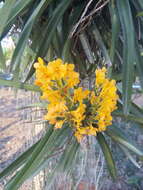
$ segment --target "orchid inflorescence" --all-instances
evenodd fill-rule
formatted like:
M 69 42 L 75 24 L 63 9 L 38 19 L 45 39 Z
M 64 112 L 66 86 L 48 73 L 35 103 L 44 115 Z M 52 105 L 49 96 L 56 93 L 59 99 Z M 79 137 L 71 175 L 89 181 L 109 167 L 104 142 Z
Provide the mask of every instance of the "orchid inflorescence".
M 111 113 L 117 108 L 116 106 L 118 97 L 117 92 L 116 84 L 114 80 L 111 80 L 106 77 L 106 73 L 107 71 L 105 67 L 101 69 L 96 69 L 95 74 L 95 83 L 94 88 L 90 89 L 85 89 L 82 87 L 80 85 L 79 73 L 74 71 L 74 64 L 64 63 L 61 59 L 57 59 L 47 64 L 40 58 L 38 58 L 38 62 L 35 63 L 34 66 L 36 70 L 36 77 L 35 84 L 39 86 L 43 94 L 42 94 L 41 98 L 48 102 L 47 110 L 47 114 L 45 116 L 45 120 L 48 120 L 50 124 L 54 125 L 55 129 L 62 128 L 66 123 L 70 124 L 68 126 L 72 128 L 75 136 L 79 142 L 87 135 L 95 135 L 99 132 L 105 131 L 107 127 L 112 124 L 112 118 Z

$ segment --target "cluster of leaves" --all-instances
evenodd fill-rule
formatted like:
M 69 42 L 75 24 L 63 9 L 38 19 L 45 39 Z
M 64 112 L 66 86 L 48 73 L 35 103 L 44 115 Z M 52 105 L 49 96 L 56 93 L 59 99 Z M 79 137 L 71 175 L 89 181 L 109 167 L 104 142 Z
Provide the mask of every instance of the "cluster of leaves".
M 74 63 L 77 70 L 80 74 L 81 79 L 91 79 L 92 74 L 98 66 L 107 65 L 110 77 L 116 79 L 121 88 L 119 88 L 120 99 L 118 103 L 118 111 L 114 112 L 114 116 L 135 122 L 142 127 L 143 121 L 142 117 L 143 110 L 131 101 L 133 84 L 138 78 L 142 90 L 143 86 L 143 59 L 142 55 L 143 35 L 143 15 L 142 17 L 143 4 L 143 0 L 104 0 L 97 1 L 81 0 L 39 0 L 35 1 L 31 0 L 12 0 L 2 1 L 3 5 L 0 11 L 0 41 L 8 34 L 18 33 L 18 40 L 12 58 L 10 65 L 8 69 L 5 63 L 1 44 L 0 47 L 0 69 L 4 74 L 8 72 L 14 75 L 12 80 L 6 80 L 0 77 L 0 85 L 10 86 L 14 87 L 39 92 L 39 89 L 29 82 L 35 71 L 33 64 L 39 56 L 49 61 L 59 57 L 66 61 Z M 59 170 L 70 170 L 69 165 L 74 162 L 75 155 L 78 151 L 79 145 L 70 135 L 70 131 L 64 128 L 55 132 L 50 125 L 45 135 L 40 140 L 24 153 L 14 162 L 0 174 L 0 177 L 6 176 L 20 167 L 17 173 L 6 186 L 7 190 L 16 189 L 27 179 L 35 174 L 42 169 L 51 156 L 64 144 L 64 151 L 60 161 L 54 171 Z M 97 139 L 103 151 L 111 176 L 116 179 L 116 171 L 115 166 L 109 146 L 105 138 L 108 136 L 115 142 L 116 142 L 125 153 L 127 157 L 133 161 L 132 151 L 142 159 L 143 153 L 130 143 L 120 128 L 119 131 L 115 123 L 103 134 L 98 134 Z M 26 49 L 30 54 L 29 59 L 23 61 L 23 56 Z M 62 137 L 68 135 L 71 139 L 71 143 L 65 143 L 70 140 Z

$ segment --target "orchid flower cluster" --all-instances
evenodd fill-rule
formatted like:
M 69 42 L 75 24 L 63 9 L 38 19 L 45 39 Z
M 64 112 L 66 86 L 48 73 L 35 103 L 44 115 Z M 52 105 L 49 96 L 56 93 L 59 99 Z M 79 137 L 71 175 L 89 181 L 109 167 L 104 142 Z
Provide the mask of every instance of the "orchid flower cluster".
M 39 86 L 42 92 L 41 98 L 48 102 L 47 111 L 45 116 L 45 120 L 48 120 L 50 124 L 54 125 L 55 129 L 59 129 L 63 127 L 67 122 L 69 126 L 72 130 L 79 143 L 85 136 L 92 135 L 96 136 L 98 132 L 102 132 L 106 130 L 107 126 L 112 125 L 112 117 L 111 113 L 117 108 L 116 106 L 118 97 L 117 92 L 116 84 L 114 80 L 109 80 L 106 76 L 106 68 L 104 67 L 101 69 L 96 69 L 95 74 L 95 84 L 92 90 L 84 88 L 80 86 L 80 82 L 79 73 L 74 71 L 74 64 L 64 63 L 61 59 L 57 59 L 53 61 L 46 64 L 42 58 L 38 58 L 38 62 L 35 63 L 34 66 L 36 70 L 36 77 L 35 84 Z

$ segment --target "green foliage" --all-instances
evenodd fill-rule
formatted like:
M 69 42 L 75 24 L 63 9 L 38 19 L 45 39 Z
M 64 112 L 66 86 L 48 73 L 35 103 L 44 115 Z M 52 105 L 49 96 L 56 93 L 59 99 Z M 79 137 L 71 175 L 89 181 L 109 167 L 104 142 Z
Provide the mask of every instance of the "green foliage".
M 143 41 L 143 18 L 142 16 L 143 4 L 142 0 L 112 0 L 108 2 L 95 0 L 91 2 L 87 0 L 80 1 L 74 0 L 56 0 L 40 0 L 36 1 L 30 0 L 25 1 L 21 0 L 15 1 L 6 0 L 4 5 L 0 10 L 0 37 L 1 41 L 7 35 L 13 35 L 17 34 L 18 40 L 12 58 L 10 65 L 10 69 L 6 65 L 3 51 L 0 45 L 0 68 L 4 74 L 10 72 L 14 77 L 10 80 L 5 79 L 0 74 L 0 85 L 40 92 L 39 88 L 33 85 L 32 79 L 34 72 L 33 64 L 39 56 L 43 57 L 46 61 L 50 61 L 57 57 L 59 57 L 67 61 L 74 63 L 76 69 L 80 74 L 81 79 L 90 78 L 97 67 L 105 65 L 109 71 L 108 75 L 112 78 L 116 79 L 122 88 L 119 88 L 120 99 L 118 103 L 118 110 L 113 114 L 116 118 L 120 117 L 126 121 L 130 121 L 139 124 L 143 124 L 143 110 L 130 100 L 133 94 L 132 86 L 136 79 L 138 79 L 142 89 L 143 87 L 143 56 L 141 56 Z M 46 164 L 54 153 L 57 153 L 57 149 L 70 140 L 72 132 L 65 129 L 54 131 L 51 126 L 44 137 L 18 158 L 7 168 L 0 174 L 0 177 L 6 176 L 14 171 L 19 170 L 6 186 L 6 190 L 17 189 L 27 179 L 32 176 L 45 167 Z M 134 153 L 142 160 L 143 152 L 136 147 L 133 143 L 128 141 L 127 135 L 122 133 L 119 126 L 115 131 L 116 125 L 112 126 L 103 134 L 98 134 L 97 139 L 103 152 L 111 176 L 116 179 L 116 171 L 113 159 L 112 152 L 109 147 L 108 142 L 108 137 L 119 146 L 130 160 L 137 166 L 138 165 L 131 155 Z M 52 180 L 52 176 L 60 169 L 69 171 L 69 166 L 76 157 L 75 156 L 78 151 L 78 146 L 73 138 L 70 145 L 65 144 L 63 155 L 49 178 Z M 26 50 L 29 54 L 30 58 L 26 60 L 25 55 Z M 136 183 L 131 181 L 130 183 Z
M 114 161 L 112 157 L 112 153 L 111 152 L 108 144 L 105 139 L 105 138 L 102 134 L 98 133 L 100 134 L 97 134 L 97 139 L 102 149 L 105 159 L 107 163 L 107 164 L 110 174 L 114 180 L 117 178 L 117 174 L 115 165 Z
M 6 70 L 4 69 L 6 69 L 5 58 L 1 44 L 0 45 L 0 69 Z

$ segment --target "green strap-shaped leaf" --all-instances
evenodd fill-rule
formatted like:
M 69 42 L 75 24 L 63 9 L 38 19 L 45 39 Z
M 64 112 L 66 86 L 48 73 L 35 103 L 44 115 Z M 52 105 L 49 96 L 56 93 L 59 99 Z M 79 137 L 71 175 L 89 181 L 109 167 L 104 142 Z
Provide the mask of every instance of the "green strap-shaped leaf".
M 66 62 L 67 60 L 67 62 L 71 62 L 71 46 L 72 40 L 68 38 L 63 47 L 62 55 L 62 59 Z
M 77 143 L 77 138 L 76 140 L 74 136 L 73 142 L 69 145 L 66 147 L 65 151 L 62 156 L 61 158 L 61 162 L 60 162 L 59 166 L 61 169 L 61 170 L 69 172 L 72 168 L 74 160 L 76 157 L 76 152 L 77 152 L 80 145 L 78 141 Z
M 45 36 L 43 39 L 39 48 L 39 50 L 37 54 L 37 57 L 42 56 L 40 57 L 45 57 L 48 52 L 49 47 L 54 35 L 58 24 L 61 18 L 68 7 L 68 6 L 73 2 L 68 0 L 64 0 L 60 2 L 58 6 L 53 13 L 51 19 L 49 20 L 49 24 L 47 25 Z M 33 74 L 34 74 L 35 70 L 33 66 L 32 64 L 32 66 L 29 73 L 28 73 L 27 77 L 25 81 L 29 80 Z
M 142 35 L 141 34 L 140 40 L 140 41 L 139 41 L 136 40 L 136 54 L 135 60 L 136 64 L 139 77 L 140 81 L 140 84 L 143 90 L 143 66 L 142 62 L 143 64 L 143 59 L 142 52 L 141 47 L 140 49 L 141 45 L 140 42 L 141 40 L 142 42 L 143 37 L 142 39 Z M 135 5 L 133 6 L 137 9 L 134 11 L 138 12 L 143 10 L 143 2 L 142 0 L 134 1 L 132 0 L 132 3 Z M 138 15 L 137 13 L 137 16 L 141 16 L 135 19 L 137 23 L 140 23 L 140 32 L 142 32 L 143 30 L 143 20 L 142 13 L 141 11 Z M 138 39 L 138 35 L 136 32 L 136 39 L 137 39 Z
M 120 130 L 119 133 L 117 129 L 114 130 L 114 128 L 111 129 L 108 129 L 106 132 L 106 134 L 112 138 L 115 142 L 120 144 L 124 146 L 126 148 L 133 152 L 139 156 L 143 156 L 143 152 L 141 151 L 135 146 L 129 142 L 128 138 L 123 137 L 125 136 L 125 134 L 121 135 L 120 133 L 122 132 Z
M 100 145 L 106 161 L 109 172 L 111 176 L 115 181 L 117 177 L 115 165 L 112 155 L 112 154 L 107 142 L 106 141 L 104 136 L 102 135 L 104 134 L 98 133 L 96 139 L 97 137 L 97 140 L 99 144 Z
M 38 142 L 33 145 L 26 151 L 22 154 L 14 161 L 5 169 L 0 173 L 0 179 L 4 177 L 5 176 L 9 175 L 10 174 L 24 164 L 27 160 L 33 151 L 38 145 L 40 141 L 40 139 Z
M 73 139 L 72 139 L 71 143 L 67 144 L 67 146 L 65 148 L 64 152 L 63 152 L 61 157 L 59 161 L 52 172 L 47 175 L 46 186 L 45 190 L 46 189 L 49 190 L 51 189 L 51 185 L 57 172 L 66 172 L 67 175 L 71 170 L 72 172 L 74 161 L 75 163 L 76 158 L 76 154 L 78 151 L 78 149 L 80 145 L 75 138 Z
M 115 8 L 115 2 L 113 1 L 111 1 L 110 5 L 109 3 L 110 12 L 112 27 L 112 37 L 111 41 L 110 56 L 112 64 L 114 64 L 115 59 L 116 47 L 118 42 L 119 32 L 120 27 L 119 20 L 117 16 L 117 12 Z
M 15 17 L 16 19 L 18 15 L 19 17 L 20 12 L 24 10 L 27 6 L 29 4 L 33 2 L 35 0 L 30 0 L 22 1 L 24 0 L 19 0 L 18 2 L 17 0 L 13 7 L 11 11 L 10 15 L 7 21 L 7 25 L 9 25 L 14 19 L 15 21 Z
M 53 133 L 53 127 L 52 127 L 45 137 L 39 144 L 36 148 L 32 153 L 29 159 L 22 169 L 9 181 L 5 188 L 7 190 L 12 190 L 10 189 L 17 190 L 22 183 L 27 179 L 30 177 L 31 177 L 39 170 L 39 166 L 52 154 L 55 149 L 55 147 L 59 148 L 62 144 L 65 139 L 64 140 L 63 135 L 61 139 L 60 137 L 64 134 L 65 137 L 68 136 L 63 133 L 69 131 L 69 128 L 66 127 L 59 130 L 55 130 Z
M 137 168 L 142 168 L 140 166 L 131 154 L 128 149 L 127 150 L 124 146 L 120 145 L 119 144 L 120 147 L 123 151 L 127 157 Z
M 16 2 L 13 6 L 10 13 L 6 23 L 5 23 L 3 32 L 1 37 L 0 38 L 1 39 L 7 34 L 12 26 L 12 24 L 13 24 L 15 20 L 24 9 L 31 3 L 33 3 L 31 2 L 35 0 L 28 0 L 24 1 L 22 0 L 18 0 L 20 1 L 16 1 Z
M 56 8 L 52 15 L 52 17 L 49 21 L 49 23 L 47 27 L 47 32 L 44 38 L 40 48 L 39 47 L 39 52 L 38 54 L 43 57 L 46 55 L 48 47 L 49 47 L 51 40 L 52 42 L 53 35 L 54 35 L 59 21 L 68 7 L 71 3 L 72 1 L 67 0 L 63 0 L 62 2 L 61 0 L 61 4 L 60 2 L 57 8 Z
M 115 113 L 114 111 L 112 115 L 114 116 L 118 116 L 125 119 L 129 121 L 133 121 L 138 123 L 143 124 L 143 118 L 141 117 L 136 116 L 131 114 L 126 115 L 121 111 L 115 111 Z
M 121 1 L 116 1 L 117 5 L 118 13 L 121 25 L 123 36 L 123 77 L 122 81 L 123 85 L 123 96 L 124 112 L 126 115 L 129 111 L 130 107 L 132 90 L 133 76 L 133 68 L 135 61 L 136 52 L 135 51 L 135 34 L 132 17 L 131 12 L 130 5 L 128 0 L 119 0 Z
M 57 57 L 61 57 L 62 51 L 62 50 L 61 46 L 62 48 L 61 41 L 58 30 L 56 28 L 55 35 L 53 37 L 52 44 L 56 52 Z
M 140 81 L 140 84 L 143 90 L 143 63 L 142 65 L 143 61 L 143 56 L 142 58 L 140 50 L 140 46 L 136 41 L 136 48 L 137 46 L 136 51 L 136 55 L 135 59 L 137 67 L 137 69 Z
M 12 59 L 10 67 L 11 65 L 11 68 L 9 69 L 16 71 L 18 70 L 16 69 L 20 67 L 19 66 L 21 59 L 22 56 L 30 34 L 34 23 L 36 18 L 40 16 L 45 8 L 52 0 L 42 0 L 36 8 L 30 17 L 25 26 L 21 34 L 17 45 L 16 46 Z
M 3 31 L 9 17 L 13 7 L 16 1 L 17 0 L 6 0 L 3 6 L 0 10 L 0 38 L 1 36 Z
M 47 142 L 53 132 L 53 126 L 51 126 L 44 137 L 38 144 L 34 150 L 31 154 L 31 157 L 30 155 L 29 159 L 22 169 L 18 172 L 17 173 L 6 185 L 5 188 L 7 190 L 17 190 L 22 183 L 27 179 L 26 175 L 25 175 L 30 167 L 34 164 L 34 162 L 41 152 L 43 148 Z M 43 156 L 42 159 L 44 159 Z
M 36 92 L 40 92 L 40 91 L 39 87 L 38 87 L 34 85 L 26 84 L 21 82 L 6 80 L 0 78 L 0 85 L 3 86 L 13 87 L 19 89 L 23 89 Z

